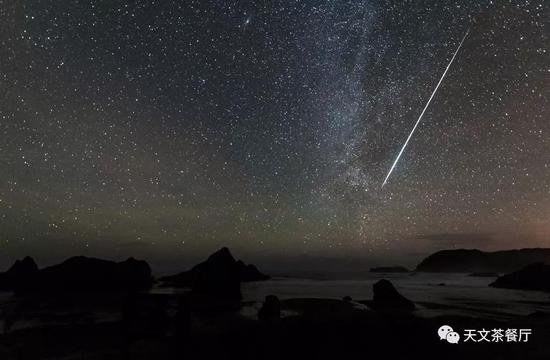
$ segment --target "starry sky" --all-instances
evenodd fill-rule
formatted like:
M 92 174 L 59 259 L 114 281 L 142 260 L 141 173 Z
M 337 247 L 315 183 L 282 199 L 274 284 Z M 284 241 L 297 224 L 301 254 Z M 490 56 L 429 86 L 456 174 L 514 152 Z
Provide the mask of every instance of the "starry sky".
M 0 3 L 0 264 L 6 265 L 26 253 L 47 261 L 78 254 L 111 257 L 135 255 L 158 263 L 203 256 L 225 245 L 243 257 L 398 258 L 419 260 L 421 256 L 442 248 L 469 247 L 492 249 L 550 245 L 550 2 L 539 0 L 452 1 L 448 0 L 383 1 L 366 0 L 240 1 L 108 1 L 10 0 Z M 467 28 L 471 31 L 386 186 L 382 182 Z

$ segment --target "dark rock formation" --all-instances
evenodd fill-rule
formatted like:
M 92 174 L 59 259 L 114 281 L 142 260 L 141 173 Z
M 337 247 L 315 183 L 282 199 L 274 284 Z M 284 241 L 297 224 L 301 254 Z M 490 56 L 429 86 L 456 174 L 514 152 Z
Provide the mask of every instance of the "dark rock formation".
M 192 274 L 192 281 L 191 286 L 192 290 L 204 294 L 211 295 L 217 298 L 242 299 L 240 288 L 240 274 L 238 265 L 228 249 L 224 247 L 212 255 L 204 262 L 197 265 L 190 271 Z
M 343 300 L 347 302 L 351 302 L 353 300 L 351 296 L 345 296 L 344 295 Z
M 15 291 L 20 292 L 38 291 L 45 292 L 96 292 L 111 291 L 116 292 L 145 290 L 150 288 L 152 284 L 151 269 L 145 261 L 139 261 L 132 258 L 119 263 L 100 259 L 78 256 L 69 259 L 59 264 L 48 267 L 38 271 L 33 281 L 21 282 L 15 285 Z
M 533 263 L 517 271 L 501 276 L 488 286 L 500 288 L 518 289 L 527 290 L 533 290 L 550 291 L 550 266 L 543 263 Z
M 152 284 L 152 272 L 150 266 L 146 261 L 140 260 L 130 257 L 125 261 L 117 263 L 116 266 L 114 276 L 114 281 L 122 284 L 122 288 L 125 290 L 146 290 L 151 288 Z
M 385 279 L 377 281 L 373 286 L 373 301 L 369 305 L 376 309 L 394 309 L 410 311 L 415 309 L 415 306 L 413 302 L 409 300 L 399 293 L 397 291 L 394 287 L 391 282 Z
M 429 272 L 463 272 L 468 273 L 479 272 L 485 272 L 504 273 L 514 271 L 522 267 L 535 262 L 550 262 L 550 249 L 538 248 L 532 249 L 508 250 L 505 251 L 485 252 L 478 250 L 468 250 L 464 249 L 439 251 L 429 256 L 425 259 L 417 266 L 416 271 Z
M 18 284 L 28 284 L 35 281 L 39 271 L 37 266 L 35 262 L 32 258 L 28 256 L 21 260 L 17 260 L 8 271 L 0 274 L 0 289 L 5 290 L 14 290 Z
M 158 279 L 166 285 L 180 287 L 189 287 L 198 292 L 219 296 L 233 298 L 241 298 L 240 291 L 240 282 L 268 280 L 269 276 L 263 274 L 252 264 L 247 265 L 241 261 L 236 261 L 231 254 L 228 248 L 224 247 L 212 255 L 204 262 L 197 265 L 190 270 L 171 276 L 165 277 Z
M 228 248 L 224 247 L 210 256 L 207 260 L 193 267 L 191 270 L 171 276 L 164 277 L 159 279 L 166 285 L 181 287 L 190 287 L 195 292 L 214 296 L 222 299 L 226 298 L 231 299 L 241 299 L 240 285 L 241 281 L 241 274 L 243 270 L 244 263 L 239 264 L 233 257 Z
M 275 321 L 280 320 L 281 316 L 281 307 L 280 302 L 277 296 L 273 295 L 268 295 L 265 299 L 264 303 L 262 307 L 258 313 L 258 319 L 265 321 Z
M 241 281 L 244 282 L 259 281 L 268 280 L 270 277 L 262 273 L 257 269 L 255 265 L 251 264 L 245 264 L 242 260 L 237 261 L 237 266 L 239 270 L 240 278 Z
M 402 273 L 409 272 L 409 270 L 404 267 L 400 266 L 389 266 L 385 267 L 375 267 L 370 269 L 370 272 L 377 273 Z

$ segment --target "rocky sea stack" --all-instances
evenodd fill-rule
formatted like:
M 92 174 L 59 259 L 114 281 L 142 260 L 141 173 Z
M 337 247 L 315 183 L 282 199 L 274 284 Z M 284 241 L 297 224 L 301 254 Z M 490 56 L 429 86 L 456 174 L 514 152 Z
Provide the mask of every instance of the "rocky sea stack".
M 164 285 L 178 287 L 189 287 L 195 292 L 220 298 L 237 299 L 241 299 L 240 282 L 268 280 L 269 276 L 263 274 L 253 265 L 235 260 L 228 248 L 224 247 L 213 254 L 205 261 L 195 266 L 190 270 L 175 275 L 164 277 L 159 279 Z
M 196 292 L 213 296 L 218 298 L 241 299 L 242 297 L 240 289 L 240 273 L 237 263 L 227 248 L 223 248 L 212 255 L 204 262 L 194 267 L 191 271 L 191 288 Z

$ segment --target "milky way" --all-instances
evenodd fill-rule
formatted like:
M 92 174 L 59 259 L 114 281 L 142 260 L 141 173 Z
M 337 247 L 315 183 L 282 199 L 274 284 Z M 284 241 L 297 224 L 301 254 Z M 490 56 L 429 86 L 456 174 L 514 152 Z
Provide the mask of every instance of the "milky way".
M 550 111 L 549 10 L 544 1 L 217 1 L 10 1 L 0 4 L 0 97 L 0 262 L 6 263 L 25 253 L 48 260 L 78 253 L 100 256 L 138 256 L 161 259 L 208 253 L 225 244 L 238 253 L 270 255 L 368 256 L 394 253 L 413 256 L 441 248 L 461 246 L 491 248 L 547 245 L 550 222 Z M 473 23 L 469 38 L 426 114 L 430 119 L 414 137 L 400 160 L 407 170 L 397 167 L 382 192 L 380 184 L 441 74 L 441 60 L 451 55 L 469 23 Z

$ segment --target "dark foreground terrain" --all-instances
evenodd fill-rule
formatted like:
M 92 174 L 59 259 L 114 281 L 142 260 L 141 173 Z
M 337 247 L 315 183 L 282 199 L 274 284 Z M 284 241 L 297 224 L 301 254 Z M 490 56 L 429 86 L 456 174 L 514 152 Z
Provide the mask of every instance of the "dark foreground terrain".
M 238 305 L 225 303 L 207 303 L 199 299 L 190 299 L 186 296 L 143 296 L 131 299 L 113 296 L 108 298 L 82 295 L 57 299 L 26 299 L 20 307 L 19 316 L 41 316 L 55 312 L 63 314 L 63 309 L 73 311 L 62 319 L 65 323 L 21 329 L 14 329 L 0 336 L 0 359 L 342 359 L 346 358 L 369 359 L 550 359 L 550 315 L 539 313 L 505 322 L 459 317 L 420 318 L 409 312 L 387 309 L 371 310 L 358 302 L 338 300 L 308 299 L 283 300 L 280 304 L 282 312 L 290 315 L 280 318 L 242 316 Z M 462 335 L 463 329 L 532 328 L 532 334 L 527 343 L 468 343 L 451 344 L 438 338 L 437 329 L 444 324 L 450 325 Z M 92 306 L 96 312 L 113 312 L 120 305 L 119 318 L 100 322 L 91 312 Z M 83 311 L 74 313 L 75 308 Z

